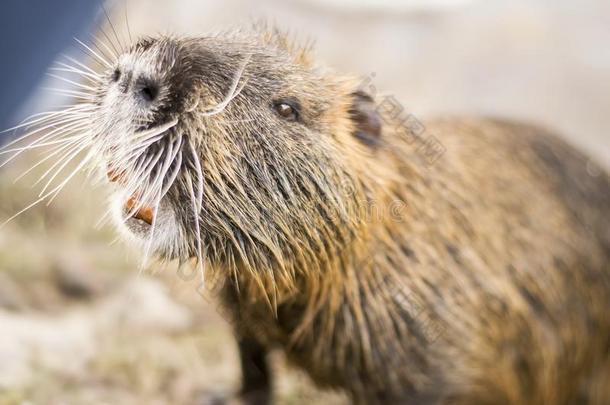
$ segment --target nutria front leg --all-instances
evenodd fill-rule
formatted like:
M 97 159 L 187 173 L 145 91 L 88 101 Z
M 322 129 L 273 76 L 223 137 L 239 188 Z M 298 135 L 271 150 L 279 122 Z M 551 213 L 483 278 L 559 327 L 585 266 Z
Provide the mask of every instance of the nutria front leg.
M 267 360 L 267 350 L 255 340 L 251 338 L 242 336 L 237 336 L 242 372 L 242 387 L 239 393 L 240 398 L 244 404 L 253 405 L 267 405 L 271 404 L 272 391 L 271 388 L 271 376 Z

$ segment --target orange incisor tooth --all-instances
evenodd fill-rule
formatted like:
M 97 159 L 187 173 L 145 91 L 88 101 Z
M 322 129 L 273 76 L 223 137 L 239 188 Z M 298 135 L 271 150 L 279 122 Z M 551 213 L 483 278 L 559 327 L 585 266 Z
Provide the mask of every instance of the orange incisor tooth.
M 133 217 L 142 220 L 152 226 L 153 220 L 153 211 L 151 207 L 147 206 L 142 206 L 134 213 Z M 137 200 L 133 197 L 130 197 L 126 202 L 125 206 L 128 212 L 131 212 L 138 204 Z
M 112 168 L 108 167 L 107 172 L 107 178 L 111 181 L 109 182 L 122 184 L 125 183 L 125 173 L 123 172 L 119 172 L 116 170 Z

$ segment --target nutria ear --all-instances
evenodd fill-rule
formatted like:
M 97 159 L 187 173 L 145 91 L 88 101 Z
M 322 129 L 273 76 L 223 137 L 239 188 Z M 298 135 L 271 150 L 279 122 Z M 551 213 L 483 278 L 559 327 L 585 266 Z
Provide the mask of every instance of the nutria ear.
M 377 110 L 377 107 L 373 98 L 363 91 L 358 90 L 350 94 L 352 101 L 348 112 L 355 125 L 354 136 L 368 146 L 375 147 L 379 145 L 380 141 L 382 126 L 381 118 Z

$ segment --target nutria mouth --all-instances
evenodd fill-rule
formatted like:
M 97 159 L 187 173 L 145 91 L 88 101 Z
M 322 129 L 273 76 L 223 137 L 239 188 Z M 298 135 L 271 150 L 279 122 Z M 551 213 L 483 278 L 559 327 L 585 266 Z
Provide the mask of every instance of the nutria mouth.
M 141 205 L 134 196 L 131 196 L 124 205 L 124 211 L 128 216 L 131 212 L 130 218 L 134 218 L 143 221 L 149 225 L 152 225 L 154 217 L 153 210 L 151 207 L 145 205 Z M 140 206 L 134 213 L 133 211 L 136 206 Z
M 137 219 L 142 221 L 149 225 L 153 225 L 154 216 L 153 209 L 149 206 L 141 204 L 135 196 L 131 196 L 123 205 L 123 212 L 131 218 Z M 106 172 L 108 180 L 112 183 L 117 183 L 121 184 L 124 183 L 124 174 L 118 173 L 113 169 L 109 167 Z M 134 207 L 139 207 L 138 209 L 134 211 Z

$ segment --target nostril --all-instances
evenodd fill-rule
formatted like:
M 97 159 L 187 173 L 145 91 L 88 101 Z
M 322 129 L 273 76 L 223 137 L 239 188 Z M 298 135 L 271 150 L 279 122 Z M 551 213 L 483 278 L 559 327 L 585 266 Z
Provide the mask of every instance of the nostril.
M 142 98 L 143 99 L 148 102 L 151 102 L 155 100 L 158 94 L 159 90 L 157 86 L 151 83 L 147 83 L 140 87 L 139 93 Z
M 111 80 L 114 82 L 118 82 L 121 76 L 121 72 L 119 68 L 116 68 L 113 72 L 111 76 Z

